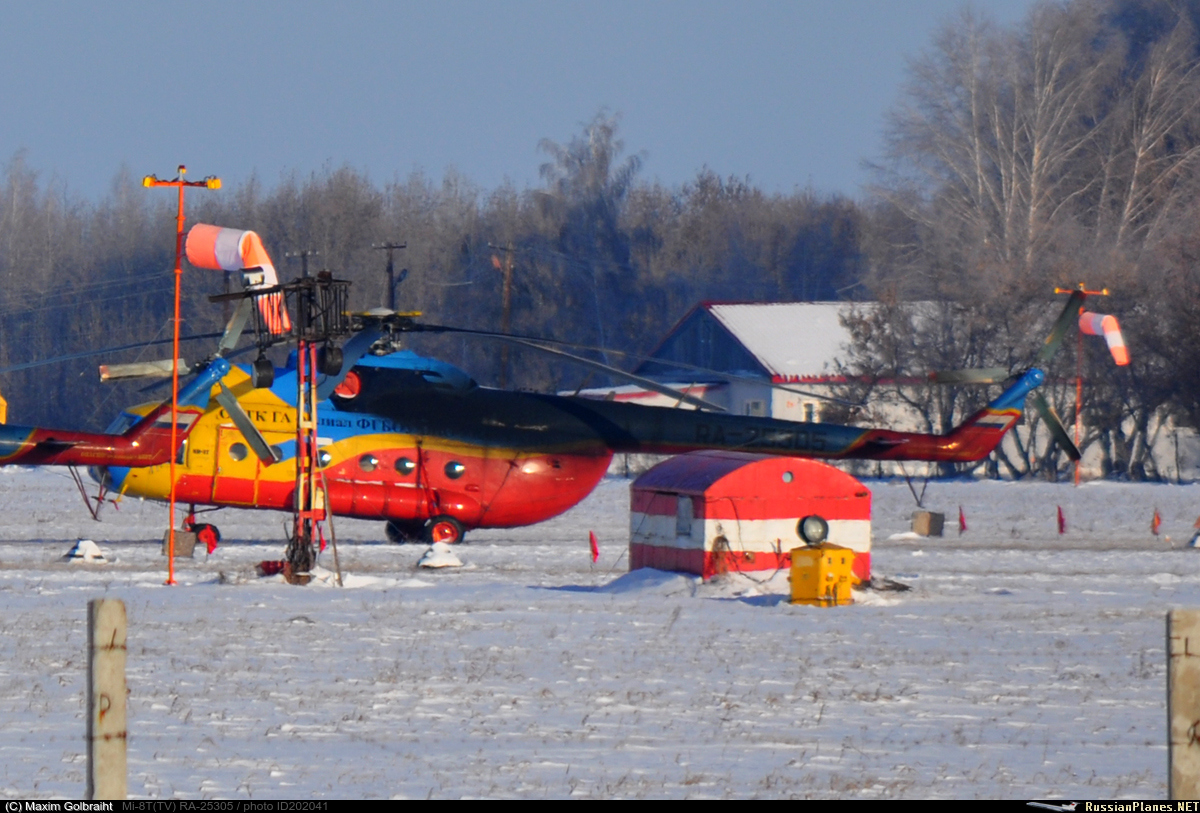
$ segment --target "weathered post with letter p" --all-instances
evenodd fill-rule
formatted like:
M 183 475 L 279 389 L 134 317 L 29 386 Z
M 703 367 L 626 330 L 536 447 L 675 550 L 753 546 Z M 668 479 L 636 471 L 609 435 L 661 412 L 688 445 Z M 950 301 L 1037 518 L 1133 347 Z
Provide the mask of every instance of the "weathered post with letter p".
M 125 800 L 127 795 L 126 730 L 126 608 L 122 601 L 114 599 L 95 599 L 88 603 L 88 689 L 87 754 L 88 758 L 87 799 L 92 800 Z

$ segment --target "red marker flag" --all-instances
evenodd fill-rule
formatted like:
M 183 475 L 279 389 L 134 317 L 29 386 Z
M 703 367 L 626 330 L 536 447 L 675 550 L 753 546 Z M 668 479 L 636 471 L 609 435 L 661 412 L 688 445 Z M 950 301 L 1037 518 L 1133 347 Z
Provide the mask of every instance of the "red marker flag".
M 959 533 L 960 535 L 968 529 L 967 524 L 963 510 L 961 506 L 959 506 Z
M 1057 520 L 1058 532 L 1060 535 L 1066 533 L 1066 522 L 1061 506 L 1057 506 Z
M 589 541 L 592 558 L 593 564 L 598 560 L 599 556 L 598 541 L 593 531 L 589 531 Z
M 1153 535 L 1157 536 L 1162 523 L 1161 517 L 1157 507 L 1155 507 L 1151 524 L 1151 530 Z

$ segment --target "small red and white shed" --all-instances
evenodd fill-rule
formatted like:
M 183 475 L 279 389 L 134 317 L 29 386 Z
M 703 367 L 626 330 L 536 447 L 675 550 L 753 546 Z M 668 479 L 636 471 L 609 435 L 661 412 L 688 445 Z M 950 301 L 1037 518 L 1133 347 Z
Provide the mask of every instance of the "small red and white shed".
M 854 574 L 862 580 L 870 579 L 870 491 L 861 482 L 834 467 L 813 460 L 723 451 L 700 451 L 672 457 L 644 473 L 631 486 L 630 569 L 649 568 L 694 573 L 707 579 L 719 573 L 785 569 L 790 567 L 790 549 L 806 545 L 798 530 L 799 520 L 816 514 L 828 522 L 828 541 L 855 551 Z

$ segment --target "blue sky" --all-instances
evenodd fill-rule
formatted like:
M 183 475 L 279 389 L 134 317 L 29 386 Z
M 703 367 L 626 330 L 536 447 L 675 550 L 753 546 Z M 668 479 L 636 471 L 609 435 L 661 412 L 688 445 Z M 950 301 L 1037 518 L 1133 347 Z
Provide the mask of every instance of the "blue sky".
M 539 140 L 566 141 L 602 108 L 620 112 L 626 149 L 645 153 L 643 177 L 673 185 L 688 181 L 704 165 L 722 175 L 746 176 L 766 190 L 788 192 L 800 186 L 857 196 L 868 177 L 861 161 L 878 157 L 885 112 L 897 97 L 907 59 L 926 48 L 937 25 L 963 5 L 955 0 L 841 0 L 837 2 L 517 2 L 178 2 L 85 3 L 51 1 L 0 6 L 0 162 L 6 164 L 20 148 L 40 177 L 93 200 L 105 194 L 118 170 L 169 177 L 180 162 L 195 176 L 214 174 L 235 185 L 255 173 L 269 187 L 288 171 L 306 175 L 327 166 L 355 166 L 380 184 L 420 169 L 437 179 L 450 167 L 487 190 L 509 180 L 521 188 L 538 184 Z M 1003 23 L 1016 22 L 1030 5 L 1029 0 L 983 0 L 973 5 Z

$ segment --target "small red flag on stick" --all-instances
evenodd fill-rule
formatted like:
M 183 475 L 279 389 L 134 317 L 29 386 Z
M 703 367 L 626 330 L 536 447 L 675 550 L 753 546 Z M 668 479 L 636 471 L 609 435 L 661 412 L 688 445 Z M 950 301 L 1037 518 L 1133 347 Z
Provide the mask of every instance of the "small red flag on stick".
M 959 533 L 960 535 L 968 529 L 967 524 L 963 510 L 961 506 L 959 506 Z
M 1151 530 L 1153 535 L 1158 536 L 1162 522 L 1159 510 L 1155 506 L 1151 524 Z
M 1057 522 L 1058 532 L 1060 535 L 1066 533 L 1066 522 L 1061 506 L 1057 506 Z
M 593 531 L 589 531 L 589 541 L 593 564 L 597 561 L 599 557 L 598 541 Z

